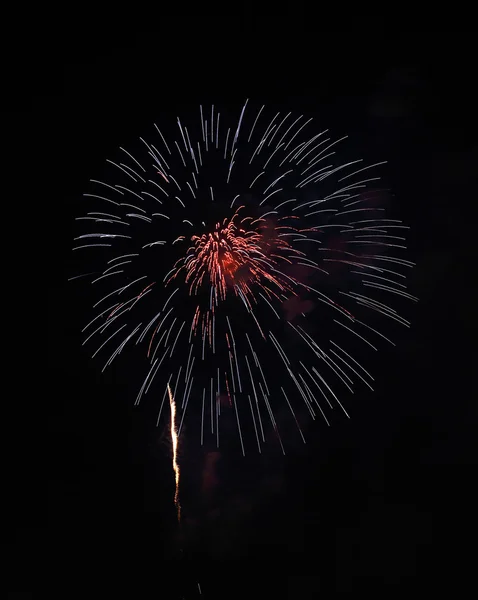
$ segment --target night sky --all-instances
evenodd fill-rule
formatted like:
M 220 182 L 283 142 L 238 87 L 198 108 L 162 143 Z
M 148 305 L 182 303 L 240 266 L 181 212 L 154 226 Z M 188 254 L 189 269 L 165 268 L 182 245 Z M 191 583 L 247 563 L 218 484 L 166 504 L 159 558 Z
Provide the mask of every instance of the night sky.
M 30 291 L 29 311 L 40 295 L 42 310 L 35 310 L 31 349 L 44 366 L 31 391 L 16 396 L 19 428 L 12 460 L 14 504 L 7 541 L 13 579 L 6 584 L 12 598 L 63 597 L 199 598 L 196 582 L 200 582 L 204 598 L 312 598 L 352 593 L 434 593 L 467 588 L 476 557 L 473 523 L 476 506 L 476 364 L 475 268 L 471 209 L 476 200 L 477 149 L 470 34 L 409 32 L 390 21 L 356 30 L 324 33 L 300 16 L 279 19 L 245 16 L 235 19 L 201 15 L 193 18 L 167 17 L 155 27 L 89 27 L 86 21 L 60 33 L 37 33 L 17 55 L 12 70 L 12 83 L 20 98 L 9 107 L 10 123 L 21 124 L 25 168 L 35 170 L 36 191 L 28 202 L 42 209 L 42 268 L 35 274 L 36 292 Z M 244 459 L 236 446 L 201 451 L 192 441 L 181 449 L 184 526 L 178 531 L 173 501 L 174 487 L 169 439 L 155 424 L 149 404 L 132 407 L 143 375 L 134 359 L 106 374 L 81 345 L 81 331 L 89 311 L 80 286 L 70 286 L 73 221 L 88 182 L 112 150 L 147 132 L 153 123 L 196 111 L 198 104 L 240 105 L 245 99 L 309 115 L 339 136 L 349 134 L 349 151 L 388 161 L 385 178 L 394 195 L 393 212 L 412 227 L 407 258 L 418 263 L 409 280 L 409 291 L 421 300 L 405 308 L 413 326 L 396 337 L 397 348 L 384 348 L 372 364 L 376 392 L 362 391 L 346 398 L 352 419 L 337 418 L 330 429 L 318 421 L 310 427 L 305 448 L 295 444 L 285 458 L 273 447 L 259 458 L 252 450 Z

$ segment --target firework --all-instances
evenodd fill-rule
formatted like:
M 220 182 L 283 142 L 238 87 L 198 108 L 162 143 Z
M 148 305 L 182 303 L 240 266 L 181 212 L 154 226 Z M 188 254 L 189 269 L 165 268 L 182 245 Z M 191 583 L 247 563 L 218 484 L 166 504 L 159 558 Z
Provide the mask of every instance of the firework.
M 265 107 L 250 111 L 246 103 L 233 121 L 216 110 L 200 107 L 198 118 L 186 126 L 178 118 L 174 131 L 164 134 L 157 125 L 148 139 L 140 138 L 137 149 L 119 149 L 118 158 L 106 161 L 111 173 L 91 181 L 92 189 L 83 196 L 88 210 L 77 221 L 94 229 L 78 236 L 74 251 L 94 255 L 87 275 L 98 294 L 93 319 L 85 326 L 85 344 L 97 344 L 92 355 L 105 354 L 104 370 L 129 346 L 142 346 L 149 364 L 136 403 L 156 384 L 164 389 L 158 420 L 168 393 L 173 416 L 171 433 L 176 444 L 188 410 L 202 445 L 207 437 L 219 447 L 226 415 L 230 415 L 237 429 L 237 442 L 244 454 L 247 431 L 260 452 L 270 430 L 285 453 L 278 416 L 287 411 L 302 441 L 304 415 L 323 418 L 326 424 L 335 405 L 348 415 L 341 398 L 343 389 L 352 392 L 355 384 L 371 386 L 373 379 L 363 365 L 362 352 L 377 349 L 377 342 L 393 343 L 376 322 L 381 319 L 389 328 L 410 323 L 388 302 L 416 299 L 406 291 L 406 271 L 414 265 L 399 255 L 406 249 L 404 233 L 408 229 L 400 220 L 386 218 L 382 204 L 386 194 L 373 170 L 384 163 L 366 164 L 361 159 L 339 162 L 336 152 L 341 139 L 333 139 L 327 131 L 313 131 L 312 119 L 288 114 L 267 115 Z M 172 429 L 177 415 L 180 427 Z
M 177 459 L 178 439 L 176 420 L 176 404 L 172 394 L 169 383 L 167 387 L 170 403 L 171 421 L 170 426 L 173 456 L 173 468 L 175 475 L 175 491 L 174 500 L 177 510 L 178 523 L 181 518 L 181 509 L 179 501 L 179 487 L 180 471 Z

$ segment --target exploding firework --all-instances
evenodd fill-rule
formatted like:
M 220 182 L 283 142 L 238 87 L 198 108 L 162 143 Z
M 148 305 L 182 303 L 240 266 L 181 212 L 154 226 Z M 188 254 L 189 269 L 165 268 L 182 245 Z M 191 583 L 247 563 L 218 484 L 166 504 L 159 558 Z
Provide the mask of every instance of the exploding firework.
M 362 159 L 339 162 L 336 152 L 340 140 L 329 137 L 328 130 L 311 132 L 311 120 L 291 114 L 268 116 L 264 106 L 250 113 L 246 103 L 231 126 L 214 106 L 206 112 L 200 107 L 198 119 L 187 127 L 178 118 L 176 133 L 165 134 L 157 127 L 148 140 L 141 137 L 138 150 L 120 148 L 117 159 L 106 161 L 110 172 L 100 179 L 91 179 L 92 188 L 84 197 L 88 212 L 76 220 L 95 229 L 78 236 L 75 251 L 95 255 L 87 276 L 98 293 L 93 319 L 85 326 L 85 344 L 97 343 L 93 356 L 108 352 L 104 370 L 127 346 L 142 345 L 149 364 L 136 403 L 158 382 L 164 391 L 158 417 L 159 424 L 165 399 L 169 392 L 171 409 L 180 422 L 172 440 L 177 443 L 188 408 L 202 445 L 206 436 L 219 447 L 228 414 L 232 416 L 241 450 L 245 453 L 245 431 L 250 431 L 259 452 L 271 431 L 285 452 L 278 415 L 287 412 L 304 443 L 302 427 L 306 417 L 320 416 L 329 425 L 329 413 L 336 405 L 348 416 L 340 396 L 355 384 L 370 386 L 373 378 L 364 367 L 361 354 L 383 340 L 394 344 L 375 324 L 379 319 L 391 327 L 409 324 L 387 300 L 417 300 L 406 291 L 406 271 L 414 264 L 398 255 L 406 249 L 404 233 L 408 228 L 397 219 L 385 218 L 383 203 L 386 193 L 370 170 L 384 163 L 364 164 Z

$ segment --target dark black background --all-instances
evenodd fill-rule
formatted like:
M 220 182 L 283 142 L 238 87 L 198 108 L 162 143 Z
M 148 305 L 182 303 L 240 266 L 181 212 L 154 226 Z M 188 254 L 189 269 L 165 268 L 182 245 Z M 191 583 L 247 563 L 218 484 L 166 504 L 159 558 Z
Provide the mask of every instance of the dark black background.
M 23 180 L 33 191 L 14 196 L 22 210 L 33 216 L 41 264 L 31 276 L 27 306 L 21 310 L 29 331 L 15 360 L 22 363 L 21 377 L 8 403 L 16 405 L 14 435 L 6 455 L 13 474 L 13 504 L 6 541 L 12 565 L 7 590 L 30 597 L 107 597 L 126 592 L 137 597 L 197 597 L 197 580 L 206 598 L 244 597 L 313 598 L 321 594 L 455 591 L 470 584 L 475 554 L 474 530 L 477 408 L 473 373 L 476 324 L 474 290 L 476 270 L 472 214 L 477 155 L 471 33 L 407 31 L 391 20 L 326 33 L 304 16 L 258 17 L 252 13 L 234 18 L 200 15 L 188 18 L 163 16 L 153 26 L 145 13 L 143 25 L 70 19 L 59 29 L 44 19 L 6 59 L 8 69 L 7 120 L 21 145 Z M 184 449 L 183 499 L 186 515 L 182 555 L 178 550 L 169 444 L 133 404 L 138 383 L 133 363 L 130 387 L 103 376 L 81 349 L 82 299 L 68 288 L 72 221 L 86 183 L 111 150 L 142 134 L 154 121 L 194 109 L 199 103 L 239 104 L 245 99 L 307 113 L 380 160 L 388 159 L 387 179 L 395 195 L 399 215 L 412 226 L 409 257 L 417 262 L 409 288 L 421 301 L 410 313 L 412 329 L 403 333 L 394 352 L 384 352 L 375 366 L 376 392 L 355 397 L 352 417 L 327 430 L 320 425 L 306 451 L 257 459 L 224 454 L 220 473 L 218 511 L 211 511 L 198 500 L 197 464 Z

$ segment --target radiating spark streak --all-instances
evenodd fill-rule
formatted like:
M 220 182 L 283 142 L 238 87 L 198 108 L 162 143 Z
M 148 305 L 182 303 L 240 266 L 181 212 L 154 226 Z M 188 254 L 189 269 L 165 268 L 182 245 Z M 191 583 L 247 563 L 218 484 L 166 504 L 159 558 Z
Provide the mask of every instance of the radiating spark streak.
M 255 128 L 255 126 L 263 109 L 264 109 L 265 105 L 263 105 L 259 111 L 255 119 L 252 127 L 248 138 L 248 143 L 250 140 L 252 135 Z
M 107 219 L 105 219 L 94 217 L 87 216 L 85 217 L 79 217 L 74 219 L 78 221 L 81 220 L 92 220 L 96 222 L 97 223 L 104 223 L 115 224 L 115 225 L 119 224 L 129 226 L 131 224 L 124 221 Z
M 106 313 L 118 307 L 120 303 L 117 303 L 106 309 L 91 320 L 81 331 L 83 334 L 89 326 Z M 87 341 L 85 339 L 85 341 L 82 345 Z M 102 323 L 101 328 L 103 325 Z
M 390 292 L 403 297 L 407 298 L 416 302 L 418 302 L 418 298 L 402 291 L 394 289 L 389 286 L 384 285 L 374 282 L 368 282 L 364 281 L 363 284 L 365 286 Z
M 324 379 L 320 374 L 315 367 L 312 367 L 312 371 L 316 374 L 329 391 L 339 405 L 348 419 L 349 418 L 351 417 L 349 415 L 338 398 Z
M 120 271 L 115 271 L 110 273 L 104 274 L 99 277 L 95 279 L 91 282 L 92 284 L 95 283 L 100 280 L 105 278 L 106 277 L 124 272 L 124 270 L 118 270 Z M 123 264 L 125 263 L 121 263 L 119 264 Z
M 181 125 L 180 120 L 181 119 L 177 118 L 177 122 L 180 130 L 184 145 L 186 152 L 189 152 L 188 145 L 187 147 L 186 140 L 184 134 L 183 129 Z
M 349 240 L 344 243 L 351 244 L 371 244 L 375 245 L 393 247 L 397 248 L 406 249 L 406 246 L 402 245 L 392 244 L 381 242 L 376 241 L 358 240 Z
M 137 256 L 140 254 L 134 253 L 130 253 L 132 254 L 127 254 L 116 257 L 110 260 L 109 260 L 107 264 L 110 264 L 115 261 L 124 258 Z
M 352 371 L 368 386 L 371 391 L 373 391 L 373 389 L 371 385 L 366 381 L 364 377 L 362 377 L 358 371 L 351 366 L 347 361 L 336 352 L 332 349 L 329 351 L 332 353 L 340 360 Z
M 139 200 L 144 201 L 144 198 L 143 198 L 138 194 L 130 189 L 123 186 L 116 184 L 118 185 L 114 186 L 125 191 L 137 197 Z
M 174 389 L 173 395 L 175 398 L 177 393 L 180 377 L 181 372 L 182 370 L 182 364 L 179 368 Z
M 299 377 L 304 387 L 310 403 L 314 402 L 316 404 L 320 411 L 327 425 L 330 426 L 330 423 L 317 400 L 301 374 L 299 374 Z
M 303 115 L 300 115 L 292 124 L 286 131 L 282 137 L 278 142 L 279 145 L 285 138 L 289 132 L 300 119 L 303 118 Z M 310 118 L 309 121 L 311 120 Z
M 283 124 L 292 113 L 290 111 L 284 118 L 278 126 L 274 133 L 271 137 L 269 141 L 268 145 L 270 145 L 274 137 L 277 133 Z M 278 145 L 277 147 L 279 147 Z
M 267 396 L 261 388 L 261 390 L 263 394 L 263 398 L 265 402 L 271 421 L 272 424 L 279 441 L 283 454 L 284 455 L 285 455 L 285 451 L 279 431 L 269 402 Z
M 167 197 L 169 197 L 169 194 L 156 182 L 152 180 L 147 180 L 154 185 Z
M 112 213 L 107 213 L 101 212 L 94 211 L 86 213 L 89 215 L 102 216 L 110 217 L 115 220 L 119 220 L 120 218 L 119 216 L 111 214 Z
M 380 308 L 387 312 L 389 312 L 398 317 L 396 310 L 381 302 L 377 300 L 361 294 L 354 292 L 349 293 L 341 292 L 343 295 L 347 295 L 357 301 L 361 300 L 360 301 L 372 304 L 375 306 Z
M 156 320 L 162 313 L 162 311 L 159 311 L 151 320 L 142 333 L 139 337 L 137 343 L 137 344 L 141 342 L 144 338 L 146 334 Z
M 148 291 L 143 291 L 135 300 L 129 309 L 130 310 L 132 309 L 137 302 L 147 294 L 151 292 L 151 290 L 146 290 Z
M 168 152 L 171 156 L 171 152 L 167 144 L 165 139 L 164 139 L 163 135 L 156 124 L 154 124 L 155 127 L 161 137 L 162 140 L 165 146 L 168 151 Z
M 170 424 L 171 441 L 173 453 L 173 468 L 175 475 L 175 488 L 174 501 L 177 511 L 177 518 L 179 522 L 181 518 L 181 508 L 179 500 L 179 492 L 180 470 L 177 459 L 178 437 L 176 426 L 176 404 L 174 399 L 168 382 L 167 388 L 169 397 L 171 417 Z
M 267 200 L 275 194 L 284 190 L 282 188 L 278 188 L 280 189 L 275 190 L 266 196 L 259 204 L 261 207 L 265 202 Z
M 116 356 L 121 353 L 121 352 L 127 343 L 135 334 L 139 329 L 141 326 L 141 322 L 125 339 L 116 349 L 105 364 L 102 370 L 102 372 L 104 372 L 106 368 L 110 365 Z
M 192 187 L 188 181 L 187 184 L 194 198 L 196 198 L 196 196 Z
M 307 143 L 302 146 L 294 157 L 296 159 L 298 159 L 296 164 L 300 164 L 303 160 L 319 147 L 324 144 L 328 142 L 332 138 L 327 138 L 321 141 L 317 144 L 311 148 L 299 159 L 297 157 L 305 151 L 312 143 L 322 135 L 329 130 L 324 130 L 324 131 L 310 139 Z M 360 158 L 358 162 L 363 161 Z
M 375 274 L 369 273 L 366 274 L 367 277 L 372 277 L 386 281 L 402 288 L 406 289 L 407 286 L 404 284 L 402 284 L 391 279 L 380 276 Z M 356 274 L 365 275 L 365 274 L 358 271 L 351 271 L 353 270 L 349 271 Z
M 373 310 L 382 315 L 386 317 L 394 320 L 400 324 L 406 327 L 410 327 L 410 323 L 406 320 L 398 316 L 387 310 L 383 309 L 376 304 L 366 300 L 360 298 L 356 298 L 357 303 L 360 305 Z
M 264 168 L 266 168 L 271 161 L 274 156 L 275 156 L 276 152 L 278 152 L 283 145 L 284 144 L 280 144 L 271 154 L 267 161 L 264 164 Z
M 381 261 L 392 262 L 398 264 L 402 266 L 410 267 L 410 268 L 416 265 L 416 264 L 410 261 L 404 259 L 400 259 L 395 257 L 389 257 L 381 255 L 364 255 L 363 258 L 376 260 Z
M 338 182 L 340 182 L 351 177 L 352 177 L 358 173 L 362 172 L 371 168 L 382 165 L 387 164 L 388 161 L 381 161 L 365 167 L 361 169 L 357 170 L 352 173 L 345 176 L 338 180 Z
M 284 150 L 286 150 L 293 140 L 298 134 L 308 123 L 312 121 L 312 118 L 309 119 L 309 120 L 305 122 L 291 138 L 287 144 L 285 145 Z
M 364 367 L 349 354 L 344 350 L 335 342 L 331 340 L 329 340 L 329 341 L 351 360 L 374 382 L 374 378 L 364 369 Z
M 165 399 L 168 393 L 168 388 L 172 375 L 171 373 L 170 375 L 166 385 L 162 399 L 162 400 L 158 413 L 158 415 L 156 423 L 156 427 L 160 426 L 159 425 L 160 420 Z
M 123 203 L 125 202 L 121 203 L 120 202 L 120 206 L 126 206 L 134 209 L 143 213 L 146 213 L 146 210 L 139 207 L 135 205 L 128 203 Z M 125 215 L 128 216 L 130 215 Z
M 232 208 L 233 205 L 236 199 L 240 197 L 240 195 L 239 194 L 235 196 L 231 203 L 230 207 Z
M 161 204 L 163 204 L 163 202 L 157 198 L 157 197 L 152 194 L 148 192 L 144 192 L 143 190 L 142 194 L 147 196 L 151 198 L 157 202 Z
M 272 333 L 269 332 L 272 341 L 283 361 L 286 366 L 286 368 L 290 366 L 290 362 L 280 346 L 274 337 Z
M 296 416 L 294 411 L 291 405 L 286 393 L 282 387 L 281 386 L 281 391 L 282 391 L 290 410 L 292 414 L 296 424 L 301 437 L 304 444 L 306 444 L 306 441 L 303 434 Z
M 307 171 L 326 158 L 333 155 L 335 153 L 330 153 L 324 156 L 321 156 L 322 154 L 335 145 L 340 142 L 347 138 L 349 136 L 345 136 L 335 141 L 328 146 L 323 149 L 315 156 L 309 162 L 309 166 L 300 174 L 302 175 L 306 173 Z
M 213 379 L 211 376 L 210 400 L 211 424 L 211 433 L 214 433 L 214 419 L 213 400 Z
M 227 149 L 229 136 L 230 132 L 230 128 L 228 128 L 225 142 L 224 153 L 223 158 L 226 159 Z
M 201 124 L 202 136 L 203 142 L 205 139 L 205 132 L 203 114 L 202 105 L 200 105 L 200 118 Z
M 303 377 L 301 373 L 298 373 L 301 382 L 306 395 L 311 406 L 313 402 L 314 403 L 320 408 L 319 402 L 318 404 L 317 399 L 312 392 L 306 381 Z M 330 424 L 327 419 L 325 419 L 325 415 L 323 414 L 325 420 L 327 424 L 327 425 L 331 425 Z
M 232 356 L 231 352 L 228 353 L 229 357 L 230 369 L 232 385 L 234 395 L 236 392 L 236 388 L 235 383 L 233 366 L 232 361 Z
M 125 327 L 126 327 L 126 324 L 124 324 L 117 330 L 102 344 L 101 345 L 92 356 L 92 358 L 97 355 L 100 350 L 105 346 L 110 339 L 111 339 L 120 331 Z
M 214 142 L 214 105 L 212 105 L 211 110 L 211 142 Z
M 183 155 L 179 146 L 177 142 L 176 141 L 174 142 L 177 148 L 179 153 L 184 166 L 186 167 L 186 163 L 184 159 Z
M 168 175 L 175 184 L 179 190 L 180 191 L 182 191 L 180 186 L 176 179 L 174 178 L 172 174 Z
M 266 302 L 270 307 L 275 314 L 278 319 L 280 319 L 281 318 L 277 311 L 275 309 L 266 297 L 261 293 L 258 294 L 266 301 Z
M 312 406 L 311 405 L 308 398 L 297 379 L 290 369 L 288 367 L 288 373 L 298 390 L 310 414 L 312 419 L 315 420 L 315 413 Z
M 167 332 L 166 333 L 166 329 L 161 335 L 159 339 L 156 344 L 153 354 L 151 358 L 151 362 L 155 362 L 156 358 L 156 354 L 161 344 L 161 343 Z M 152 340 L 151 343 L 150 345 L 152 345 Z
M 255 177 L 249 186 L 249 189 L 251 189 L 253 185 L 257 180 L 259 177 L 265 173 L 265 171 L 262 171 Z
M 87 273 L 71 277 L 67 279 L 67 281 L 71 281 L 88 276 L 89 275 L 96 274 L 96 272 L 89 272 L 91 273 Z
M 256 389 L 255 385 L 254 380 L 247 355 L 245 355 L 245 357 L 249 372 L 250 376 L 250 380 L 252 385 L 254 397 L 256 402 L 256 406 L 258 414 L 259 424 L 260 425 L 262 441 L 265 442 L 264 430 L 263 429 L 261 417 L 259 409 L 258 400 Z
M 231 147 L 231 154 L 233 153 L 235 144 L 236 144 L 239 133 L 241 127 L 242 121 L 244 114 L 248 101 L 248 99 L 246 99 L 245 103 L 242 109 L 239 120 L 235 135 L 234 136 L 233 143 Z
M 258 448 L 259 453 L 261 453 L 261 449 L 258 432 L 256 422 L 255 416 L 253 408 L 252 401 L 250 395 L 248 395 L 248 398 L 252 417 L 254 429 L 256 437 Z
M 261 373 L 262 378 L 267 392 L 270 396 L 270 392 L 261 366 L 260 361 L 257 359 L 257 355 L 255 355 L 257 363 L 257 365 Z
M 297 199 L 288 199 L 275 207 L 276 209 L 276 210 L 288 203 L 297 201 L 295 200 Z
M 249 162 L 250 165 L 255 155 L 259 153 L 261 148 L 265 142 L 270 131 L 273 131 L 269 128 L 271 128 L 274 121 L 280 113 L 277 113 L 270 123 L 265 132 L 259 143 L 253 153 Z
M 86 197 L 90 197 L 100 199 L 113 204 L 117 206 L 120 206 L 120 203 L 114 201 L 109 198 L 95 194 L 88 193 L 84 193 L 83 196 Z
M 136 172 L 133 168 L 128 165 L 124 163 L 120 163 L 121 167 L 123 167 L 128 170 L 128 172 L 130 171 L 139 179 L 145 183 L 145 181 L 140 174 Z
M 94 179 L 90 179 L 90 182 L 97 183 L 106 187 L 122 195 L 124 195 L 124 193 L 117 189 L 113 186 L 104 182 Z M 90 194 L 82 194 L 87 196 Z
M 378 349 L 374 346 L 367 340 L 362 336 L 347 326 L 340 322 L 335 319 L 334 318 L 334 322 L 335 322 L 343 327 L 361 339 L 367 344 L 375 350 L 377 350 Z
M 143 215 L 141 215 L 133 213 L 130 213 L 125 216 L 143 220 L 149 223 L 153 222 L 152 221 L 152 219 Z
M 380 239 L 385 238 L 389 239 L 406 240 L 406 238 L 401 236 L 395 236 L 382 233 L 373 233 L 375 234 L 371 234 L 355 235 L 356 239 L 360 239 L 369 238 L 375 239 L 380 238 Z
M 82 245 L 72 248 L 72 250 L 76 250 L 84 248 L 99 247 L 110 247 L 113 245 L 111 244 L 85 244 L 87 245 Z
M 180 435 L 182 428 L 183 423 L 187 408 L 191 392 L 192 387 L 193 385 L 194 377 L 192 377 L 189 386 L 187 394 L 184 408 L 178 431 L 178 436 Z
M 126 169 L 112 161 L 108 159 L 105 161 L 113 165 L 122 171 L 136 183 L 137 183 L 138 180 L 129 173 Z
M 351 394 L 355 394 L 351 386 L 353 382 L 347 374 L 322 350 L 322 358 L 331 369 L 344 384 L 349 390 Z M 348 380 L 349 384 L 345 381 L 344 376 Z
M 172 357 L 174 350 L 181 332 L 185 324 L 185 322 L 184 320 L 177 334 L 174 342 L 171 349 L 170 358 Z
M 186 400 L 186 397 L 190 380 L 193 367 L 195 360 L 196 357 L 193 357 L 192 360 L 189 372 L 186 375 L 185 388 L 183 396 L 183 399 L 182 403 L 181 408 L 184 408 Z
M 169 311 L 165 314 L 163 318 L 156 328 L 154 332 L 149 345 L 148 350 L 147 356 L 149 357 L 152 344 L 155 336 L 159 331 L 163 325 L 168 316 L 170 315 L 173 310 L 172 306 Z M 153 322 L 156 318 L 156 316 L 153 320 Z M 149 324 L 148 328 L 148 330 L 150 326 Z M 162 313 L 158 313 L 158 315 Z
M 239 419 L 237 404 L 235 394 L 233 394 L 233 402 L 235 410 L 236 417 L 239 435 L 242 452 L 243 456 L 245 456 L 245 452 L 242 435 L 241 427 Z
M 149 381 L 147 385 L 145 390 L 145 394 L 147 394 L 159 368 L 163 362 L 169 350 L 169 346 L 163 354 L 162 358 L 159 361 L 154 372 Z M 159 348 L 159 343 L 158 346 Z
M 175 317 L 172 323 L 169 328 L 164 344 L 165 348 L 166 347 L 170 334 L 177 320 L 177 317 Z

